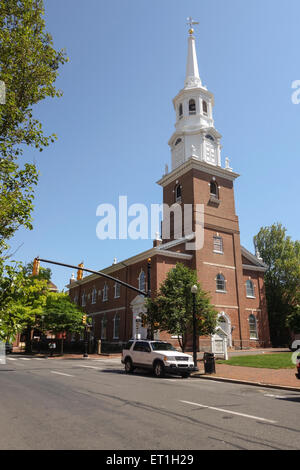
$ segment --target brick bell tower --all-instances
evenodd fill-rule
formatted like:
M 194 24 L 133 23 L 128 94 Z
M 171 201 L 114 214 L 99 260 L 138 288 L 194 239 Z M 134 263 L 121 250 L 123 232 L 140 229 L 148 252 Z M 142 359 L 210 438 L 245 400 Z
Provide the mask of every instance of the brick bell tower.
M 166 206 L 170 207 L 174 204 L 181 207 L 182 219 L 176 218 L 175 211 L 171 210 L 170 225 L 170 237 L 164 236 L 164 228 L 162 235 L 163 243 L 175 241 L 173 250 L 187 252 L 193 255 L 190 266 L 197 270 L 198 278 L 204 289 L 211 293 L 212 302 L 220 313 L 225 312 L 229 320 L 228 333 L 230 328 L 229 346 L 232 342 L 232 330 L 237 341 L 241 344 L 243 337 L 248 337 L 249 328 L 244 313 L 246 306 L 244 300 L 245 294 L 238 218 L 235 211 L 234 182 L 239 175 L 230 168 L 228 158 L 225 159 L 225 167 L 222 167 L 221 156 L 221 134 L 215 129 L 213 117 L 214 96 L 202 83 L 199 73 L 195 42 L 194 31 L 191 27 L 188 38 L 188 49 L 185 84 L 173 100 L 176 115 L 175 130 L 168 143 L 171 150 L 172 168 L 170 173 L 166 167 L 166 173 L 157 183 L 163 187 L 164 216 L 163 227 L 166 219 Z M 188 206 L 192 213 L 192 222 L 189 227 L 184 227 L 183 219 Z M 187 239 L 192 240 L 194 232 L 197 242 L 191 250 L 192 245 L 187 243 Z

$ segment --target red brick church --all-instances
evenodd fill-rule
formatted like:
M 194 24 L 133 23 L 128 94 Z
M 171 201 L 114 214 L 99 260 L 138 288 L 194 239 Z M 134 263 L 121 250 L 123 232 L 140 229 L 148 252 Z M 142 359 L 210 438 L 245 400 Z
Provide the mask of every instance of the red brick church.
M 216 333 L 226 336 L 228 346 L 235 348 L 264 347 L 270 346 L 268 318 L 264 286 L 264 274 L 266 267 L 260 259 L 240 245 L 239 221 L 235 211 L 234 182 L 239 175 L 230 168 L 229 159 L 225 159 L 225 168 L 221 163 L 221 136 L 214 126 L 213 114 L 214 96 L 202 83 L 199 74 L 193 29 L 189 29 L 188 52 L 185 86 L 173 100 L 176 116 L 175 131 L 169 141 L 172 158 L 172 168 L 169 173 L 167 166 L 165 174 L 157 183 L 163 188 L 163 203 L 169 207 L 176 203 L 183 211 L 190 207 L 191 225 L 178 234 L 175 212 L 171 212 L 170 236 L 166 237 L 165 214 L 163 220 L 161 238 L 154 241 L 151 249 L 112 265 L 100 271 L 143 290 L 147 287 L 147 259 L 151 257 L 151 291 L 153 296 L 171 268 L 180 262 L 197 271 L 199 281 L 204 289 L 210 292 L 212 301 L 219 314 L 219 327 Z M 118 284 L 95 275 L 89 275 L 79 280 L 71 280 L 68 286 L 71 300 L 83 307 L 93 320 L 93 337 L 112 344 L 123 343 L 137 334 L 142 338 L 146 337 L 147 331 L 137 319 L 141 313 L 146 313 L 144 297 Z M 159 338 L 167 339 L 166 333 L 158 332 Z

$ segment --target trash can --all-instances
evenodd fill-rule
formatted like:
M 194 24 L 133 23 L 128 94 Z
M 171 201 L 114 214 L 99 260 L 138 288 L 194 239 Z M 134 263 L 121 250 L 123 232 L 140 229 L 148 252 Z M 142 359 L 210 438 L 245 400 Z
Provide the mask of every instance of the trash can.
M 204 368 L 205 374 L 211 374 L 216 372 L 215 367 L 215 358 L 213 353 L 211 353 L 205 352 L 203 358 L 204 364 Z

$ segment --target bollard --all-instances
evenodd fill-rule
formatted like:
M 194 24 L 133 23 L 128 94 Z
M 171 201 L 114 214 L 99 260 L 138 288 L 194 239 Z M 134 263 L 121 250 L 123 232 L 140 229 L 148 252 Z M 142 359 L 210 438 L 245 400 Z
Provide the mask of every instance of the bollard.
M 97 354 L 100 355 L 101 355 L 101 340 L 98 340 L 97 349 Z

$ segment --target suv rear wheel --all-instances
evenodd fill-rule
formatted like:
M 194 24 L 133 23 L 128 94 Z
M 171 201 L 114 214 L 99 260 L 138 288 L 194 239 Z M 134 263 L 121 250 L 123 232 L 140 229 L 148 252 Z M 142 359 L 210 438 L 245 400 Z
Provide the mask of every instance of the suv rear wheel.
M 126 358 L 125 363 L 125 372 L 128 373 L 132 373 L 134 370 L 133 364 L 131 359 L 130 358 Z
M 155 376 L 155 377 L 159 378 L 164 377 L 165 374 L 164 365 L 161 361 L 156 361 L 154 364 L 153 368 L 153 372 Z

